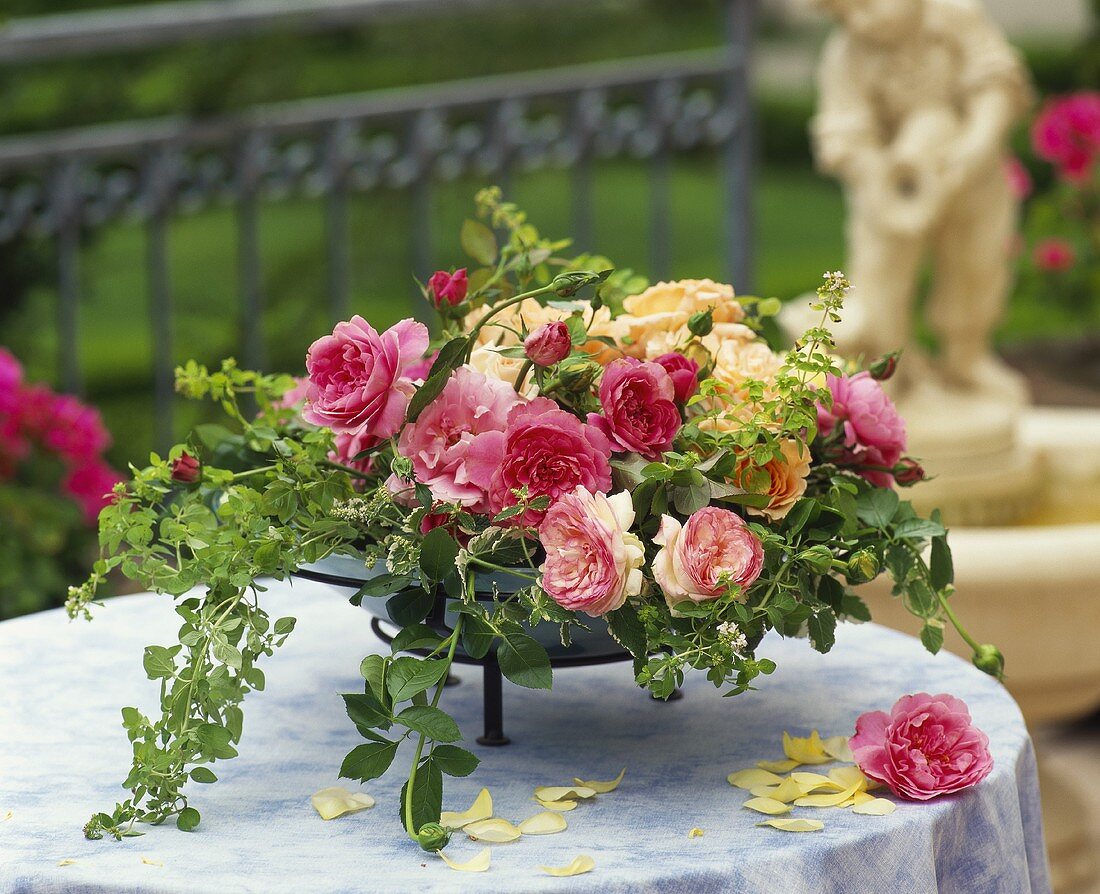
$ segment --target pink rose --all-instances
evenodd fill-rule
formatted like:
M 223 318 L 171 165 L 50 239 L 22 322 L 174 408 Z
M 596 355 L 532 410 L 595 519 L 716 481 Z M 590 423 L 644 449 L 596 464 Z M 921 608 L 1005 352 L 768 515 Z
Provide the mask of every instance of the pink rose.
M 546 398 L 536 398 L 529 403 L 513 407 L 509 415 L 503 451 L 483 450 L 472 451 L 468 462 L 473 464 L 470 474 L 482 480 L 487 476 L 491 477 L 489 496 L 490 511 L 495 514 L 517 502 L 512 491 L 526 486 L 529 497 L 548 496 L 552 503 L 581 484 L 591 492 L 605 492 L 611 489 L 610 442 L 598 428 L 583 423 L 575 416 L 559 408 L 555 402 Z M 528 509 L 512 522 L 536 527 L 542 520 L 546 510 Z
M 184 451 L 171 465 L 171 479 L 179 483 L 188 484 L 197 483 L 201 477 L 201 463 L 197 458 Z
M 39 434 L 45 446 L 70 461 L 80 463 L 100 454 L 110 445 L 111 439 L 98 411 L 70 395 L 51 395 L 48 408 L 48 416 L 38 419 L 38 423 L 43 426 Z M 35 414 L 41 413 L 41 407 Z
M 699 366 L 697 362 L 677 352 L 670 352 L 657 357 L 653 361 L 663 367 L 673 381 L 676 401 L 681 405 L 686 403 L 698 390 L 698 378 Z
M 20 363 L 7 349 L 0 347 L 0 413 L 8 413 L 14 410 L 16 403 L 19 389 L 22 383 L 23 371 Z
M 724 593 L 730 584 L 746 589 L 758 578 L 763 568 L 763 548 L 760 540 L 736 513 L 719 507 L 707 506 L 693 513 L 684 525 L 670 515 L 662 515 L 661 526 L 653 541 L 661 547 L 653 561 L 654 578 L 661 588 L 670 607 L 685 600 L 701 602 L 716 598 Z
M 1011 156 L 1004 160 L 1004 171 L 1013 195 L 1020 200 L 1026 199 L 1031 194 L 1033 187 L 1032 179 L 1028 170 L 1016 156 Z
M 402 429 L 398 444 L 398 452 L 412 461 L 416 480 L 428 486 L 436 500 L 449 503 L 459 503 L 477 514 L 488 511 L 488 492 L 492 474 L 503 455 L 508 414 L 511 408 L 523 400 L 507 383 L 488 377 L 464 365 L 455 371 L 437 398 L 424 409 L 415 422 Z M 469 463 L 471 454 L 478 455 L 479 462 Z
M 95 523 L 100 511 L 113 501 L 113 488 L 122 478 L 115 470 L 100 460 L 94 459 L 89 462 L 73 467 L 62 480 L 62 487 L 81 507 L 89 523 Z
M 1072 268 L 1076 261 L 1076 254 L 1071 243 L 1064 239 L 1054 237 L 1041 240 L 1036 244 L 1033 254 L 1033 260 L 1037 267 L 1045 272 L 1065 272 Z
M 294 377 L 294 385 L 283 394 L 281 398 L 274 402 L 274 407 L 278 409 L 296 409 L 305 401 L 308 395 L 310 386 L 310 381 L 308 377 L 303 376 L 301 377 Z
M 839 377 L 828 375 L 825 382 L 833 397 L 833 407 L 829 410 L 818 404 L 818 426 L 823 435 L 830 433 L 840 424 L 843 431 L 845 452 L 841 459 L 849 464 L 876 467 L 859 469 L 859 474 L 878 486 L 890 487 L 894 480 L 889 470 L 898 463 L 906 444 L 905 426 L 894 405 L 881 386 L 867 371 L 850 376 Z
M 920 693 L 899 698 L 889 715 L 881 711 L 865 713 L 857 720 L 855 735 L 850 738 L 850 747 L 856 762 L 866 775 L 887 785 L 896 795 L 911 799 L 926 800 L 971 786 L 985 778 L 993 767 L 987 736 L 973 725 L 967 706 L 962 700 L 947 694 L 932 695 Z
M 405 372 L 406 377 L 417 383 L 423 382 L 427 378 L 431 368 L 438 356 L 438 349 L 431 352 L 425 357 L 409 366 Z
M 1039 156 L 1056 165 L 1060 177 L 1074 183 L 1085 183 L 1091 175 L 1093 165 L 1100 152 L 1100 92 L 1083 92 L 1049 100 L 1044 106 L 1032 127 L 1031 135 L 1033 147 Z
M 539 367 L 548 367 L 562 360 L 569 355 L 572 347 L 572 339 L 567 324 L 560 320 L 542 324 L 530 333 L 523 342 L 526 357 Z
M 428 282 L 428 293 L 435 306 L 439 307 L 445 304 L 452 306 L 460 304 L 465 299 L 468 289 L 468 280 L 466 268 L 460 268 L 452 273 L 442 270 L 436 271 L 430 278 Z
M 633 358 L 621 358 L 605 366 L 599 389 L 602 414 L 589 413 L 588 423 L 598 428 L 609 438 L 614 452 L 635 452 L 646 458 L 655 459 L 670 447 L 681 426 L 680 414 L 675 401 L 676 390 L 672 379 L 661 364 L 653 362 L 642 362 Z
M 423 324 L 409 319 L 401 321 L 380 335 L 361 317 L 356 315 L 350 321 L 338 323 L 332 334 L 318 339 L 309 348 L 306 363 L 311 386 L 301 415 L 308 423 L 330 427 L 336 434 L 356 435 L 365 450 L 399 431 L 415 386 L 406 371 L 425 354 L 429 339 L 428 330 Z
M 601 493 L 593 493 L 579 485 L 573 492 L 562 495 L 547 513 L 538 534 L 546 553 L 546 560 L 540 568 L 543 589 L 559 604 L 568 610 L 583 611 L 593 617 L 599 617 L 622 606 L 628 598 L 640 592 L 643 580 L 644 548 L 638 537 L 628 531 L 635 515 L 629 493 L 624 491 L 609 497 Z

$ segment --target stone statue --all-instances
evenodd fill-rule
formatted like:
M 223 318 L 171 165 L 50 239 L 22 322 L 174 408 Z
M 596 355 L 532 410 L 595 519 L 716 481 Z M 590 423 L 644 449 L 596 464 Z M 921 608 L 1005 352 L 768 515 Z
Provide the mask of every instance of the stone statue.
M 993 355 L 989 344 L 1011 284 L 1009 251 L 1018 212 L 1004 170 L 1004 148 L 1007 132 L 1027 108 L 1030 98 L 1029 79 L 1018 57 L 975 0 L 815 0 L 841 25 L 827 41 L 819 71 L 819 107 L 811 129 L 819 168 L 842 180 L 849 205 L 847 274 L 855 286 L 837 333 L 842 352 L 875 356 L 904 345 L 907 353 L 901 368 L 910 382 L 936 376 L 945 385 L 1021 401 L 1025 396 L 1016 376 Z M 926 257 L 933 273 L 924 319 L 939 343 L 939 358 L 929 366 L 913 342 L 918 287 Z

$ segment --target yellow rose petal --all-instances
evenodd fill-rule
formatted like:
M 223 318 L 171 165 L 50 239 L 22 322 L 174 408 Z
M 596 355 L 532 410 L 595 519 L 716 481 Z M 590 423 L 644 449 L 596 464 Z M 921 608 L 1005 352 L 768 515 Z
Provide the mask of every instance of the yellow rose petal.
M 495 843 L 506 843 L 516 840 L 521 837 L 521 830 L 508 821 L 500 818 L 480 820 L 466 825 L 462 830 L 473 840 L 480 840 Z
M 569 877 L 589 872 L 593 870 L 596 865 L 594 860 L 589 855 L 580 855 L 569 864 L 563 867 L 556 867 L 540 866 L 539 868 L 547 874 L 557 877 Z
M 791 774 L 789 778 L 805 789 L 807 794 L 813 793 L 817 791 L 833 792 L 842 790 L 848 786 L 837 782 L 822 774 L 806 772 L 796 772 Z
M 567 822 L 561 814 L 547 811 L 539 813 L 521 822 L 518 827 L 519 831 L 524 835 L 534 835 L 551 834 L 563 831 L 567 828 Z
M 757 824 L 757 826 L 768 826 L 782 831 L 793 832 L 807 832 L 820 831 L 825 827 L 822 821 L 797 818 L 780 818 L 765 821 Z
M 775 773 L 787 773 L 801 765 L 799 761 L 787 758 L 787 759 L 773 761 L 763 760 L 757 762 L 757 767 Z
M 142 864 L 160 868 L 163 868 L 164 864 L 162 862 L 145 857 L 141 857 L 141 862 Z
M 874 798 L 864 803 L 855 805 L 852 809 L 852 812 L 860 815 L 881 816 L 892 814 L 896 808 L 895 802 L 882 798 Z
M 821 743 L 825 753 L 836 760 L 847 762 L 853 762 L 854 758 L 851 752 L 849 744 L 849 738 L 846 736 L 835 736 L 823 739 Z
M 9 820 L 13 818 L 14 814 L 13 810 L 8 809 L 2 818 L 0 818 L 0 822 Z
M 750 790 L 753 795 L 759 797 L 768 797 L 786 803 L 791 802 L 810 793 L 808 788 L 801 785 L 793 779 L 788 777 L 777 786 L 757 787 Z
M 864 791 L 857 791 L 848 799 L 839 805 L 840 808 L 845 808 L 855 806 L 875 800 L 874 796 Z
M 574 800 L 546 801 L 536 798 L 531 798 L 545 809 L 560 812 L 565 812 L 570 811 L 576 808 L 578 802 Z
M 352 813 L 371 808 L 376 804 L 374 798 L 363 792 L 351 792 L 339 786 L 326 788 L 315 793 L 311 797 L 311 804 L 323 820 L 330 820 L 345 814 Z
M 783 732 L 783 749 L 786 756 L 803 764 L 820 764 L 829 762 L 833 760 L 823 749 L 823 745 L 817 730 L 813 730 L 809 737 L 803 738 L 790 736 L 788 732 Z
M 779 785 L 784 779 L 774 773 L 757 768 L 749 768 L 732 773 L 727 776 L 727 781 L 733 786 L 745 789 L 750 789 L 757 786 L 766 785 Z
M 626 768 L 624 767 L 615 779 L 610 781 L 587 781 L 574 777 L 573 781 L 576 785 L 593 789 L 596 793 L 603 794 L 614 791 L 619 785 L 624 777 Z
M 695 827 L 691 829 L 688 834 L 688 837 L 692 839 L 704 836 L 705 833 L 703 829 Z
M 576 785 L 572 786 L 544 786 L 534 789 L 534 796 L 541 801 L 559 801 L 569 799 L 587 799 L 595 796 L 597 790 L 585 785 Z
M 473 872 L 484 872 L 490 868 L 491 849 L 486 847 L 475 856 L 466 862 L 457 862 L 450 860 L 441 850 L 436 852 L 447 866 L 456 871 Z
M 852 785 L 856 785 L 858 791 L 866 791 L 872 787 L 872 781 L 857 767 L 852 766 L 848 767 L 840 767 L 830 770 L 827 778 L 844 787 L 848 787 Z
M 68 858 L 60 860 L 57 864 L 60 868 L 61 867 L 72 865 L 76 863 L 75 859 Z
M 812 794 L 795 800 L 795 806 L 818 808 L 837 807 L 854 795 L 857 790 L 857 786 L 852 786 L 840 792 L 825 794 Z
M 493 804 L 491 795 L 488 789 L 482 788 L 469 809 L 463 812 L 442 812 L 440 818 L 440 825 L 453 830 L 460 829 L 471 823 L 491 818 L 493 814 Z
M 754 811 L 770 815 L 778 815 L 790 812 L 792 808 L 790 805 L 774 799 L 766 797 L 755 797 L 744 802 L 742 806 Z

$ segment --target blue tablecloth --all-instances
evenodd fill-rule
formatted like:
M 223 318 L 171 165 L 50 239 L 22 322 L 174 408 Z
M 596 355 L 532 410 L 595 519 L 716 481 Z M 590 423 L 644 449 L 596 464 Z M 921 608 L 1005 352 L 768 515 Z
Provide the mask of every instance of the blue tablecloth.
M 342 592 L 314 584 L 276 585 L 265 597 L 273 615 L 293 614 L 300 620 L 285 648 L 266 663 L 267 689 L 247 703 L 240 758 L 217 764 L 218 784 L 192 787 L 193 804 L 203 812 L 200 830 L 186 835 L 171 825 L 149 829 L 143 838 L 86 842 L 80 828 L 94 810 L 109 809 L 125 792 L 118 785 L 130 765 L 118 708 L 155 706 L 156 684 L 146 680 L 141 667 L 142 647 L 170 643 L 178 623 L 168 597 L 138 596 L 115 600 L 92 623 L 69 622 L 57 611 L 0 624 L 0 892 L 162 891 L 229 894 L 230 892 L 557 891 L 965 892 L 965 894 L 1049 891 L 1033 750 L 1021 717 L 1005 689 L 950 655 L 928 656 L 915 640 L 873 625 L 843 627 L 830 656 L 815 654 L 804 640 L 767 639 L 760 652 L 779 662 L 757 691 L 724 701 L 704 679 L 689 679 L 682 701 L 656 704 L 634 687 L 628 664 L 557 670 L 552 693 L 505 687 L 505 722 L 514 744 L 485 749 L 470 743 L 480 733 L 481 686 L 477 669 L 459 668 L 462 683 L 443 694 L 472 747 L 484 760 L 474 777 L 448 781 L 445 809 L 464 810 L 482 785 L 491 788 L 499 815 L 519 821 L 539 809 L 530 799 L 534 785 L 569 783 L 574 775 L 602 780 L 628 768 L 620 789 L 566 814 L 570 827 L 562 833 L 492 847 L 492 869 L 480 875 L 453 872 L 406 840 L 396 817 L 397 775 L 364 786 L 379 802 L 372 810 L 323 822 L 309 804 L 312 793 L 329 785 L 358 786 L 336 778 L 341 758 L 360 741 L 337 694 L 360 686 L 359 660 L 384 646 L 370 632 L 367 614 L 347 603 Z M 902 803 L 886 818 L 854 815 L 837 809 L 814 813 L 827 824 L 823 833 L 792 834 L 754 826 L 763 817 L 740 807 L 747 794 L 726 784 L 725 776 L 760 759 L 781 757 L 782 730 L 846 734 L 865 709 L 888 709 L 901 693 L 949 691 L 968 701 L 976 721 L 989 735 L 996 768 L 976 789 L 925 804 Z M 583 852 L 595 857 L 596 869 L 566 880 L 540 874 L 538 865 L 564 865 Z M 456 860 L 471 856 L 482 847 L 458 836 L 448 850 Z

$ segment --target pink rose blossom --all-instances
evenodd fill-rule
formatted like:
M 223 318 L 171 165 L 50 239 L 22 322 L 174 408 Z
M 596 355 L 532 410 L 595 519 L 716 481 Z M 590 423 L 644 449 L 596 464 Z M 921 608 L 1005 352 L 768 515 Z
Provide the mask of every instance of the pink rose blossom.
M 906 446 L 905 426 L 894 405 L 881 386 L 867 371 L 850 376 L 839 377 L 828 375 L 825 383 L 833 397 L 833 407 L 829 410 L 818 404 L 818 425 L 822 434 L 829 434 L 840 423 L 843 429 L 845 453 L 841 460 L 850 464 L 883 467 L 883 469 L 860 469 L 859 473 L 874 484 L 884 487 L 892 486 L 893 478 L 888 469 L 896 465 Z
M 698 390 L 698 379 L 699 365 L 696 361 L 676 352 L 670 352 L 657 357 L 652 361 L 662 366 L 672 379 L 675 391 L 675 399 L 681 405 L 685 404 Z
M 427 379 L 429 372 L 439 353 L 436 349 L 420 360 L 414 363 L 407 368 L 405 373 L 406 377 L 415 382 L 420 383 Z
M 490 476 L 489 505 L 493 514 L 517 503 L 512 491 L 526 486 L 529 497 L 548 496 L 552 503 L 581 484 L 591 492 L 606 492 L 611 489 L 610 442 L 598 428 L 583 423 L 575 416 L 559 408 L 555 402 L 546 398 L 536 398 L 529 403 L 513 407 L 509 415 L 503 451 L 477 449 L 470 454 L 470 477 L 482 480 Z M 512 522 L 537 527 L 546 511 L 529 509 Z
M 716 598 L 724 593 L 730 583 L 745 589 L 758 578 L 763 568 L 763 548 L 760 540 L 747 526 L 742 518 L 730 510 L 709 506 L 694 512 L 684 525 L 672 516 L 664 515 L 654 542 L 661 547 L 653 561 L 654 578 L 661 588 L 670 607 L 685 600 L 701 602 Z
M 589 413 L 588 423 L 598 428 L 609 438 L 614 452 L 634 452 L 646 458 L 655 459 L 670 447 L 681 426 L 680 414 L 675 402 L 676 390 L 672 379 L 663 366 L 654 362 L 643 362 L 633 358 L 621 358 L 605 366 L 599 389 L 602 414 Z
M 978 783 L 990 773 L 993 763 L 987 735 L 973 725 L 967 706 L 962 700 L 947 694 L 932 695 L 920 693 L 901 697 L 888 715 L 880 710 L 863 714 L 857 721 L 855 735 L 850 738 L 850 747 L 856 762 L 866 775 L 887 785 L 896 795 L 910 799 L 925 800 L 954 792 Z
M 1064 239 L 1052 237 L 1042 240 L 1036 244 L 1033 254 L 1033 260 L 1037 267 L 1045 272 L 1065 272 L 1071 269 L 1076 261 L 1076 254 L 1071 243 Z
M 179 457 L 173 461 L 171 468 L 171 479 L 179 483 L 188 484 L 197 483 L 201 478 L 201 464 L 199 460 L 184 450 Z
M 1014 156 L 1010 156 L 1004 160 L 1004 171 L 1013 195 L 1020 200 L 1026 199 L 1031 194 L 1033 187 L 1032 179 L 1028 170 L 1019 159 Z
M 350 321 L 338 323 L 331 335 L 320 338 L 310 346 L 306 363 L 311 386 L 301 415 L 309 423 L 328 427 L 338 434 L 357 436 L 364 450 L 399 431 L 415 386 L 406 371 L 426 353 L 429 337 L 427 327 L 408 318 L 380 334 L 357 314 Z
M 303 376 L 301 377 L 294 377 L 294 385 L 284 393 L 280 399 L 274 402 L 275 408 L 288 409 L 294 409 L 300 406 L 307 398 L 310 386 L 310 381 L 308 377 Z
M 428 282 L 428 294 L 437 308 L 445 304 L 453 306 L 460 304 L 466 297 L 468 289 L 468 280 L 466 268 L 460 268 L 452 273 L 442 270 L 436 271 L 430 278 Z
M 562 495 L 548 512 L 538 532 L 547 557 L 540 569 L 543 589 L 559 604 L 568 610 L 583 611 L 593 617 L 599 617 L 622 606 L 626 599 L 640 592 L 643 580 L 644 548 L 638 537 L 628 531 L 635 515 L 629 493 L 624 491 L 609 497 L 601 493 L 593 493 L 579 485 L 573 492 Z
M 559 362 L 569 355 L 572 347 L 572 338 L 567 324 L 560 320 L 542 324 L 530 333 L 524 341 L 524 348 L 527 358 L 539 367 L 548 367 Z
M 0 347 L 0 415 L 12 412 L 16 404 L 19 390 L 22 383 L 23 371 L 19 362 L 7 349 Z
M 493 470 L 498 466 L 504 453 L 505 433 L 509 410 L 523 400 L 507 383 L 488 377 L 464 365 L 455 371 L 437 398 L 424 409 L 416 421 L 403 428 L 398 444 L 398 452 L 412 461 L 416 480 L 428 486 L 436 500 L 464 505 L 477 514 L 488 511 L 488 492 Z M 469 463 L 471 454 L 478 455 L 478 463 Z
M 1033 147 L 1038 155 L 1057 166 L 1060 178 L 1075 183 L 1084 183 L 1090 178 L 1095 160 L 1100 154 L 1100 92 L 1083 92 L 1048 100 L 1032 126 L 1031 135 Z
M 122 478 L 116 471 L 99 459 L 94 459 L 89 462 L 75 466 L 68 472 L 62 482 L 62 487 L 80 506 L 89 522 L 94 523 L 102 509 L 113 501 L 112 489 Z
M 99 454 L 109 446 L 111 439 L 98 411 L 69 395 L 54 395 L 50 401 L 48 418 L 37 423 L 45 427 L 39 432 L 44 446 L 71 461 L 79 463 Z

